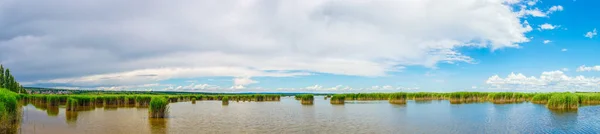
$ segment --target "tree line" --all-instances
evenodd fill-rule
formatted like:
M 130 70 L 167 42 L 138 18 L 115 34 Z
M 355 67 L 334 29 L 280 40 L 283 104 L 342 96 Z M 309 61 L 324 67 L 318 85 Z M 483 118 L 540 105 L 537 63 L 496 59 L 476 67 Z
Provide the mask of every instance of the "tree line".
M 6 70 L 0 63 L 0 88 L 5 88 L 17 93 L 27 93 L 23 87 L 23 86 L 18 83 L 15 79 L 13 75 L 11 74 L 10 69 L 6 68 Z

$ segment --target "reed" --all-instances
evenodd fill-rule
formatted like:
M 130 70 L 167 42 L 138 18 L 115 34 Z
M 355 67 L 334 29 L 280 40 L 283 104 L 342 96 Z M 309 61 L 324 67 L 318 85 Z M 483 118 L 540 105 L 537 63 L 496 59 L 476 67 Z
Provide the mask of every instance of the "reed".
M 124 101 L 124 106 L 129 106 L 127 107 L 136 106 L 136 96 L 130 95 L 126 95 L 128 96 L 124 96 L 124 99 L 123 103 Z
M 497 93 L 488 93 L 487 99 L 492 102 L 497 104 L 512 103 L 519 102 L 523 102 L 527 100 L 527 97 L 528 95 L 524 93 L 505 92 L 499 92 Z
M 56 95 L 50 95 L 46 97 L 46 102 L 48 107 L 56 107 L 60 105 L 60 97 Z
M 302 94 L 304 95 L 300 95 L 301 104 L 306 105 L 312 105 L 314 101 L 314 95 L 312 94 Z
M 540 104 L 544 104 L 548 103 L 548 101 L 552 95 L 552 93 L 539 93 L 537 94 L 536 94 L 532 97 L 531 102 L 533 103 Z
M 394 93 L 390 94 L 388 99 L 389 103 L 394 104 L 406 104 L 407 93 L 403 93 L 399 92 L 401 93 Z
M 579 98 L 576 94 L 571 93 L 556 93 L 551 96 L 546 106 L 550 109 L 561 110 L 578 110 Z
M 228 105 L 229 103 L 229 97 L 228 96 L 224 96 L 223 98 L 222 96 L 221 102 L 222 100 L 222 105 Z
M 1 88 L 0 89 L 0 133 L 16 133 L 16 131 L 18 127 L 20 118 L 20 110 L 18 107 L 18 100 L 17 102 L 18 95 L 15 93 L 7 89 Z
M 196 98 L 194 97 L 191 98 L 191 103 L 194 104 L 196 104 Z
M 585 93 L 581 94 L 578 94 L 579 100 L 580 98 L 580 103 L 582 104 L 593 105 L 600 104 L 600 94 L 598 93 Z
M 152 97 L 152 98 L 149 104 L 149 113 L 151 118 L 165 118 L 168 113 L 168 102 L 166 98 L 164 97 L 156 96 L 158 97 Z
M 423 100 L 438 100 L 443 99 L 443 93 L 434 93 L 422 92 L 418 92 L 416 93 L 407 93 L 407 99 L 410 99 L 418 101 Z
M 390 93 L 359 93 L 355 94 L 342 94 L 346 96 L 345 100 L 388 100 L 389 98 Z
M 67 100 L 66 107 L 66 111 L 76 111 L 77 108 L 79 104 L 78 105 L 78 100 L 74 98 L 68 98 Z
M 476 92 L 454 92 L 446 95 L 446 97 L 450 102 L 452 104 L 464 103 L 477 102 L 481 102 L 485 101 L 488 95 L 488 93 Z
M 148 95 L 139 95 L 135 97 L 136 106 L 139 107 L 147 107 L 149 104 L 151 100 L 152 96 Z
M 337 95 L 333 95 L 330 99 L 330 103 L 333 104 L 344 104 L 345 102 L 345 95 L 341 95 L 335 94 Z

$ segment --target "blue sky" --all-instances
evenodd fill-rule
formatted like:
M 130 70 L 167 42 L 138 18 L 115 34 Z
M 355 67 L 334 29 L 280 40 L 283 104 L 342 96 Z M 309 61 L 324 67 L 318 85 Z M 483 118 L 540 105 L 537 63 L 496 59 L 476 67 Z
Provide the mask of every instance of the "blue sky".
M 575 1 L 507 0 L 419 1 L 260 1 L 179 1 L 175 2 L 113 1 L 86 1 L 73 6 L 69 0 L 29 2 L 6 0 L 0 6 L 0 31 L 0 63 L 12 69 L 18 80 L 27 86 L 98 90 L 150 90 L 228 92 L 390 92 L 405 91 L 409 92 L 430 91 L 441 92 L 464 91 L 524 91 L 537 92 L 560 91 L 600 91 L 600 62 L 599 58 L 600 42 L 595 31 L 600 25 L 600 1 L 582 0 Z

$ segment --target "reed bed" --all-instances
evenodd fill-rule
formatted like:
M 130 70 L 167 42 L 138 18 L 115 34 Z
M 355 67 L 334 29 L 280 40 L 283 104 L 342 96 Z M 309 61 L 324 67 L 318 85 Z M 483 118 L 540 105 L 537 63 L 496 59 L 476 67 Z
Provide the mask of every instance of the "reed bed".
M 439 100 L 444 99 L 444 94 L 442 93 L 434 93 L 422 92 L 419 92 L 415 93 L 407 93 L 407 99 L 410 99 L 418 101 L 423 100 Z
M 390 93 L 358 93 L 354 94 L 343 94 L 341 95 L 345 95 L 345 99 L 348 100 L 388 100 Z
M 454 92 L 452 93 L 448 93 L 446 96 L 446 97 L 450 102 L 452 104 L 468 103 L 477 102 L 483 102 L 487 99 L 488 95 L 488 93 L 478 92 Z
M 579 93 L 581 94 L 576 94 L 578 95 L 580 104 L 593 105 L 600 104 L 600 93 Z
M 488 93 L 487 99 L 492 102 L 498 104 L 510 103 L 523 102 L 528 100 L 531 98 L 529 94 L 524 93 L 508 92 L 500 92 L 496 93 Z
M 389 94 L 389 98 L 388 99 L 389 103 L 394 104 L 406 104 L 407 94 L 408 93 L 391 93 L 393 94 Z
M 535 94 L 532 98 L 531 101 L 532 103 L 541 104 L 547 104 L 548 102 L 548 101 L 553 94 L 551 93 L 537 93 L 539 94 Z
M 7 89 L 1 88 L 0 89 L 0 133 L 16 133 L 19 124 L 20 118 L 20 112 L 19 105 L 17 99 L 19 96 L 15 93 Z
M 558 94 L 553 94 L 548 101 L 546 107 L 550 109 L 561 110 L 576 110 L 578 109 L 579 101 L 579 96 L 573 93 L 556 93 Z
M 300 95 L 299 97 L 301 101 L 301 104 L 306 105 L 312 105 L 314 102 L 314 95 L 312 94 L 302 94 L 304 95 Z
M 330 98 L 330 103 L 333 104 L 344 104 L 345 102 L 345 97 L 347 96 L 343 95 L 336 95 L 338 94 L 334 95 Z
M 152 98 L 149 104 L 149 114 L 151 118 L 164 118 L 167 116 L 168 112 L 168 102 L 166 98 L 164 97 L 159 96 L 155 97 L 152 97 Z
M 226 96 L 221 99 L 222 101 L 222 105 L 228 105 L 229 103 L 229 98 L 230 97 Z

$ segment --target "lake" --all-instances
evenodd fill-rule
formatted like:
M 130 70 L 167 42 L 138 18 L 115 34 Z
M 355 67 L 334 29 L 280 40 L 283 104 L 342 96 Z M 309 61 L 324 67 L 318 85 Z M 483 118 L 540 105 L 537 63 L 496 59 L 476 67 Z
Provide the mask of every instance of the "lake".
M 230 102 L 228 106 L 221 105 L 221 101 L 196 101 L 196 105 L 189 102 L 169 103 L 169 117 L 164 119 L 149 119 L 147 108 L 96 108 L 89 111 L 70 112 L 66 113 L 64 107 L 58 108 L 58 115 L 56 109 L 51 112 L 39 109 L 32 105 L 23 106 L 23 115 L 20 131 L 24 133 L 64 133 L 68 134 L 95 133 L 125 133 L 129 134 L 140 133 L 304 133 L 454 133 L 458 134 L 471 133 L 477 134 L 484 133 L 600 133 L 600 106 L 584 106 L 575 111 L 551 111 L 543 105 L 528 103 L 504 104 L 480 103 L 458 104 L 451 104 L 446 100 L 422 101 L 409 101 L 404 105 L 391 104 L 386 101 L 348 101 L 343 105 L 332 105 L 321 96 L 315 96 L 314 105 L 302 105 L 292 97 L 282 97 L 281 101 L 269 102 Z

